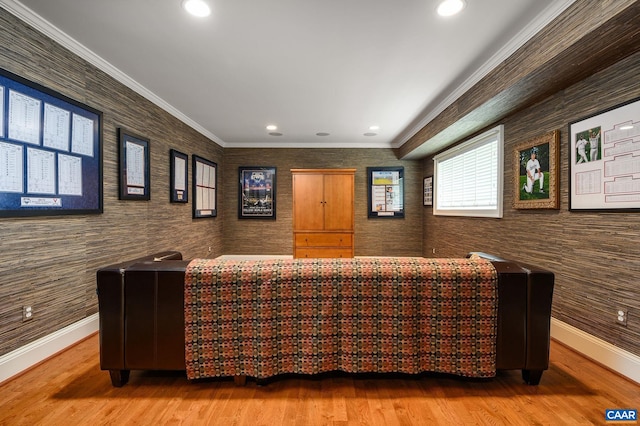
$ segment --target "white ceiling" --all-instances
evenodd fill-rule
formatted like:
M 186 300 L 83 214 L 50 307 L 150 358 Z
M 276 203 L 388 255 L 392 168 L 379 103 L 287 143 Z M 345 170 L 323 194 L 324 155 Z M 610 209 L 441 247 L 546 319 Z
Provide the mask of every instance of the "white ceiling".
M 182 10 L 179 0 L 0 0 L 0 5 L 123 82 L 224 147 L 397 147 L 566 8 L 574 0 L 467 0 L 467 6 L 459 16 L 442 18 L 435 13 L 437 0 L 208 0 L 214 13 L 207 18 L 194 18 Z M 282 136 L 269 136 L 265 125 L 276 124 Z M 364 136 L 372 125 L 380 126 L 376 136 Z M 331 133 L 328 137 L 315 136 L 319 132 Z

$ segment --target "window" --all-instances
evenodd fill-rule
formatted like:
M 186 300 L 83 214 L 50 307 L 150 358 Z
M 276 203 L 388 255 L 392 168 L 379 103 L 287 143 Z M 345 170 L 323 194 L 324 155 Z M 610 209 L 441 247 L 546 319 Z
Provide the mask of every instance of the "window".
M 434 215 L 489 217 L 501 218 L 503 213 L 503 126 L 501 125 L 434 157 L 435 176 L 434 199 Z

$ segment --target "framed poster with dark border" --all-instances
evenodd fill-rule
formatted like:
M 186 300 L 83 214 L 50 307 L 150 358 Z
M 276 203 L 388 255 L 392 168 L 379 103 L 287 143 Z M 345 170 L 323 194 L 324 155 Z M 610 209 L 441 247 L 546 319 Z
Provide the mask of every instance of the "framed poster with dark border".
M 0 68 L 0 217 L 40 216 L 80 214 L 99 214 L 103 212 L 102 144 L 102 113 L 97 110 L 41 85 L 4 70 Z
M 404 218 L 404 167 L 367 167 L 368 187 L 368 218 Z
M 238 208 L 238 219 L 276 219 L 276 167 L 239 167 L 239 185 Z
M 569 210 L 574 211 L 584 210 L 637 211 L 640 207 L 640 132 L 640 97 L 570 123 L 569 124 Z
M 140 136 L 138 136 L 122 128 L 118 128 L 119 138 L 119 199 L 124 200 L 150 200 L 150 163 L 149 140 Z
M 423 183 L 423 205 L 426 206 L 432 206 L 433 204 L 433 176 L 429 176 L 424 178 Z
M 559 131 L 555 130 L 530 139 L 517 145 L 514 150 L 514 199 L 513 208 L 518 209 L 559 209 L 559 186 L 558 181 L 559 169 Z
M 193 214 L 193 218 L 208 218 L 217 216 L 217 164 L 200 156 L 192 155 L 192 160 Z
M 170 151 L 170 202 L 177 203 L 188 203 L 188 155 L 172 149 Z

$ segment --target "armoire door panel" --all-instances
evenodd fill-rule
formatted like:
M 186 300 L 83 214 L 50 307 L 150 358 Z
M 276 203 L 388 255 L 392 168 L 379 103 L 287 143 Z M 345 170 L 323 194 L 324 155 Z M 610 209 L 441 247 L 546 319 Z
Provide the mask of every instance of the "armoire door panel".
M 353 208 L 353 175 L 344 175 L 337 174 L 333 175 L 325 175 L 324 180 L 324 195 L 325 202 L 324 230 L 349 230 L 353 229 L 353 219 L 354 215 Z
M 293 175 L 293 204 L 294 212 L 293 216 L 294 224 L 294 229 L 305 230 L 322 230 L 324 226 L 324 210 L 323 175 L 317 174 L 308 174 L 306 175 Z

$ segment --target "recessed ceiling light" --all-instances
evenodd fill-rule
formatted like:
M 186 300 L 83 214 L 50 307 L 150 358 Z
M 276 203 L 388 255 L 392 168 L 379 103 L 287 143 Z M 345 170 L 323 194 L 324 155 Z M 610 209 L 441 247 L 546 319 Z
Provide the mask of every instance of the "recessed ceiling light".
M 380 126 L 376 125 L 373 125 L 369 127 L 369 130 L 376 131 L 380 129 Z
M 278 127 L 275 125 L 267 125 L 266 128 L 267 130 L 272 131 L 277 130 Z
M 632 125 L 625 125 L 620 127 L 620 130 L 629 130 L 634 128 L 634 126 Z
M 437 9 L 437 13 L 441 16 L 445 17 L 452 16 L 458 13 L 466 6 L 466 2 L 463 0 L 443 0 L 439 5 Z
M 205 17 L 210 15 L 211 10 L 208 4 L 203 0 L 183 0 L 182 7 L 189 13 L 197 17 Z

